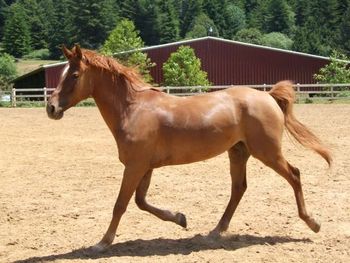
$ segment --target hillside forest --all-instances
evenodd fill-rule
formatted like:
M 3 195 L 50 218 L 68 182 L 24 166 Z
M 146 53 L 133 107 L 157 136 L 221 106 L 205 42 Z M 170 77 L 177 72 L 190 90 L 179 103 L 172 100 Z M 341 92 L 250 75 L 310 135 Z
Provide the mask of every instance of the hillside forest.
M 78 43 L 83 47 L 98 50 L 102 47 L 108 36 L 123 18 L 133 21 L 145 46 L 167 43 L 185 39 L 207 36 L 213 36 L 309 53 L 318 55 L 329 56 L 334 50 L 350 55 L 350 0 L 213 0 L 91 0 L 0 0 L 0 52 L 5 52 L 15 57 L 20 58 L 34 53 L 43 58 L 58 59 L 61 55 L 59 48 L 62 43 L 68 46 Z

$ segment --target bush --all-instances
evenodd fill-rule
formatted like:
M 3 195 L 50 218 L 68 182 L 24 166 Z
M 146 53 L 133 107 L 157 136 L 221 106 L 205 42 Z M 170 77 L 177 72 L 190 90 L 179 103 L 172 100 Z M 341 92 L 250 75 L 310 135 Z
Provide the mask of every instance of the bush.
M 12 84 L 9 82 L 16 77 L 17 73 L 16 71 L 15 60 L 11 55 L 4 53 L 5 54 L 0 54 L 0 90 L 7 90 L 11 89 Z
M 259 45 L 261 45 L 263 42 L 262 37 L 263 39 L 263 35 L 258 29 L 254 28 L 244 28 L 246 29 L 239 30 L 236 35 L 235 34 L 234 40 L 242 42 L 254 44 Z
M 334 51 L 331 56 L 330 59 L 330 63 L 325 66 L 319 70 L 319 73 L 314 75 L 314 79 L 321 83 L 350 83 L 350 69 L 348 68 L 349 62 L 349 58 L 345 55 Z
M 289 37 L 284 34 L 277 32 L 273 32 L 271 33 L 270 33 L 263 35 L 262 40 L 262 44 L 266 46 L 283 49 L 290 50 L 292 49 L 293 42 Z
M 23 56 L 24 59 L 36 59 L 45 60 L 50 58 L 50 53 L 48 49 L 38 49 L 40 50 L 35 50 L 31 52 L 26 55 Z
M 201 63 L 200 59 L 196 57 L 193 49 L 187 46 L 180 46 L 178 50 L 170 55 L 169 59 L 163 64 L 164 84 L 167 86 L 206 86 L 210 85 L 210 84 L 207 78 L 207 73 L 201 70 Z

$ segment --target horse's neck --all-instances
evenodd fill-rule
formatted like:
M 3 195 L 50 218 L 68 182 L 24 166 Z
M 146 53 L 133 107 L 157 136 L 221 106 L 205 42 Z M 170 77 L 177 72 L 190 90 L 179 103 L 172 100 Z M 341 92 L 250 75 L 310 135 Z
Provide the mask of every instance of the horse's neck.
M 134 98 L 126 86 L 117 86 L 113 81 L 109 81 L 109 78 L 103 78 L 95 88 L 93 93 L 93 97 L 99 109 L 99 110 L 107 125 L 112 132 L 114 136 L 117 136 L 117 132 L 122 124 L 123 118 L 127 112 L 130 104 Z

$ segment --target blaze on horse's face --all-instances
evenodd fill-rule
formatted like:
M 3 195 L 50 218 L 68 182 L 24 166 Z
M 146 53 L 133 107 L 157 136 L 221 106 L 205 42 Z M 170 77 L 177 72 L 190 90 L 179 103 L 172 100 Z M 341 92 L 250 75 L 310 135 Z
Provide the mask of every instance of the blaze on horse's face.
M 46 110 L 49 117 L 57 120 L 63 118 L 64 111 L 75 105 L 79 102 L 87 98 L 91 95 L 92 91 L 92 87 L 90 85 L 86 85 L 87 81 L 87 77 L 84 74 L 87 68 L 83 61 L 83 55 L 80 48 L 77 44 L 71 51 L 64 46 L 63 46 L 62 50 L 69 63 L 65 67 L 62 72 L 61 78 L 59 83 L 56 89 L 52 94 L 48 102 Z

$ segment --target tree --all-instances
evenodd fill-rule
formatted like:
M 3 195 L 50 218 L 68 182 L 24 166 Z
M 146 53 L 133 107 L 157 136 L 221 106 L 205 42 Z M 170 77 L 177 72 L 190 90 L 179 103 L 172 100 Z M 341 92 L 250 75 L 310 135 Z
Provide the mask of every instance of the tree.
M 335 51 L 334 50 L 330 58 L 330 63 L 325 66 L 319 70 L 319 73 L 314 75 L 314 79 L 321 83 L 350 83 L 350 73 L 349 64 L 350 58 L 345 55 Z
M 68 1 L 66 0 L 61 0 L 56 2 L 54 6 L 54 11 L 52 17 L 51 26 L 49 32 L 49 37 L 48 50 L 49 48 L 51 58 L 55 59 L 59 59 L 62 55 L 61 49 L 61 45 L 64 44 L 67 46 L 71 46 L 74 42 L 72 41 L 74 32 L 72 30 L 72 19 L 70 15 L 69 16 Z
M 16 69 L 14 57 L 10 56 L 11 55 L 4 53 L 6 54 L 0 54 L 0 90 L 8 90 L 10 86 L 10 81 L 14 78 L 15 78 L 17 74 Z
M 350 54 L 350 4 L 349 6 L 347 9 L 347 10 L 343 16 L 343 18 L 342 22 L 340 26 L 340 36 L 339 45 L 342 51 L 349 56 Z
M 230 4 L 225 7 L 224 11 L 224 15 L 226 19 L 226 28 L 223 29 L 223 37 L 228 39 L 232 39 L 237 32 L 242 29 L 246 27 L 246 19 L 244 11 L 239 7 L 235 5 L 231 4 Z
M 20 0 L 16 3 L 20 4 L 25 12 L 25 18 L 29 27 L 31 42 L 31 46 L 34 50 L 47 48 L 48 44 L 48 40 L 50 24 L 50 20 L 53 14 L 52 13 L 53 5 L 52 1 L 40 1 L 41 5 L 37 0 Z M 51 6 L 49 7 L 50 2 Z
M 137 31 L 133 22 L 127 19 L 123 19 L 123 20 L 119 22 L 115 28 L 110 34 L 105 42 L 102 47 L 101 52 L 106 55 L 115 57 L 123 64 L 127 66 L 137 66 L 140 72 L 143 76 L 146 81 L 150 82 L 152 79 L 149 73 L 149 70 L 153 65 L 147 55 L 138 50 L 144 46 L 142 39 L 138 35 L 138 31 Z
M 172 53 L 167 61 L 163 65 L 164 85 L 169 86 L 206 86 L 210 84 L 207 78 L 207 73 L 201 70 L 201 64 L 200 59 L 196 57 L 193 49 L 187 46 L 181 46 L 176 52 Z
M 201 13 L 193 20 L 185 37 L 188 38 L 196 38 L 208 36 L 218 36 L 218 31 L 214 23 L 206 14 L 202 13 Z
M 189 32 L 191 27 L 193 27 L 194 20 L 202 13 L 202 1 L 200 0 L 184 0 L 186 1 L 181 1 L 182 3 L 180 15 L 180 33 L 181 37 L 183 37 Z
M 254 28 L 246 28 L 248 29 L 243 29 L 237 32 L 237 33 L 234 38 L 234 40 L 243 42 L 248 43 L 260 45 L 263 43 L 262 37 L 263 39 L 263 35 L 258 29 Z
M 5 1 L 4 0 L 0 0 L 0 41 L 3 35 L 3 29 L 5 22 L 6 16 L 6 12 L 8 7 Z
M 203 11 L 207 14 L 209 18 L 213 20 L 218 30 L 220 36 L 224 36 L 224 32 L 228 25 L 226 24 L 227 22 L 226 13 L 224 12 L 225 8 L 227 5 L 227 0 L 203 0 Z
M 74 33 L 73 40 L 72 38 L 71 42 L 79 42 L 83 47 L 91 49 L 99 48 L 117 22 L 118 16 L 115 10 L 114 4 L 112 0 L 104 0 L 96 2 L 95 0 L 82 0 L 78 1 L 71 2 L 70 6 L 72 21 L 72 29 Z
M 8 16 L 4 27 L 3 46 L 6 52 L 16 57 L 20 57 L 29 52 L 31 49 L 30 41 L 31 43 L 29 27 L 27 23 L 25 16 L 25 12 L 23 8 L 20 4 L 16 3 L 11 5 L 9 9 Z
M 158 8 L 156 2 L 152 0 L 127 0 L 122 2 L 121 8 L 122 10 L 120 15 L 131 20 L 134 22 L 136 28 L 140 31 L 140 35 L 146 45 L 155 45 L 159 43 L 158 13 Z
M 179 25 L 179 21 L 177 15 L 177 14 L 173 0 L 170 0 L 166 1 L 159 1 L 158 4 L 159 15 L 158 16 L 159 41 L 162 45 L 164 43 L 168 43 L 176 41 L 179 39 L 179 32 L 180 30 Z
M 266 24 L 262 26 L 266 32 L 280 32 L 289 35 L 291 35 L 294 31 L 295 24 L 294 15 L 290 7 L 285 0 L 270 0 L 267 6 Z
M 287 35 L 277 32 L 273 32 L 271 33 L 270 33 L 263 35 L 262 40 L 262 44 L 266 46 L 290 50 L 292 49 L 293 42 Z

